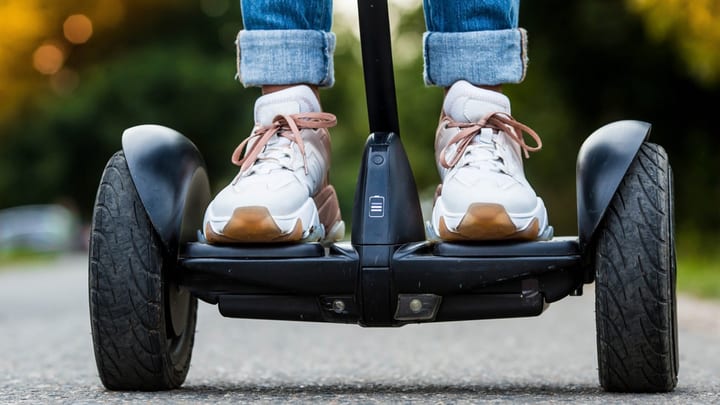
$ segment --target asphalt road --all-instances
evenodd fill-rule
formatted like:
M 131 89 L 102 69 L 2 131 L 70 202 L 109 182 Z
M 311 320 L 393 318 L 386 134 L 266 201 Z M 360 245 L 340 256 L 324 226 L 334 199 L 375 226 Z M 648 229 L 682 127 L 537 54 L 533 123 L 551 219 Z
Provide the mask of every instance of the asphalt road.
M 591 294 L 563 299 L 538 318 L 404 326 L 396 329 L 364 329 L 356 326 L 224 319 L 211 305 L 201 304 L 193 362 L 186 382 L 181 390 L 158 393 L 121 393 L 106 391 L 98 379 L 92 351 L 87 300 L 86 258 L 74 255 L 54 262 L 14 268 L 0 268 L 0 403 L 38 403 L 57 402 L 80 403 L 166 403 L 311 402 L 354 403 L 392 402 L 471 403 L 483 402 L 684 403 L 720 403 L 720 306 L 682 298 L 679 307 L 681 356 L 679 386 L 673 393 L 653 395 L 623 395 L 602 393 L 597 381 L 593 298 Z

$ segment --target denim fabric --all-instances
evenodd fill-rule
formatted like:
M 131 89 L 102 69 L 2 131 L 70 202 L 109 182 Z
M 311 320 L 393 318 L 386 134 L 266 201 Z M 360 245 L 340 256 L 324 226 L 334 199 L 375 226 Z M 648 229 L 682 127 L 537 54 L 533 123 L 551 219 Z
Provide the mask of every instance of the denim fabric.
M 241 5 L 244 28 L 248 30 L 317 30 L 327 32 L 331 30 L 332 16 L 332 0 L 241 0 Z
M 519 0 L 423 0 L 427 30 L 424 36 L 424 76 L 426 84 L 447 87 L 456 81 L 463 79 L 477 85 L 490 85 L 523 81 L 527 64 L 526 35 L 524 30 L 518 28 Z M 335 45 L 335 37 L 331 32 L 332 0 L 241 0 L 244 26 L 238 37 L 238 76 L 245 86 L 260 86 L 266 84 L 289 84 L 304 83 L 327 87 L 332 86 L 334 77 L 332 57 Z
M 423 0 L 426 26 L 429 32 L 468 32 L 477 31 L 500 30 L 518 27 L 519 4 L 520 0 L 476 0 L 472 1 L 452 0 Z
M 522 81 L 525 75 L 527 63 L 526 32 L 518 27 L 520 0 L 484 0 L 480 1 L 446 0 L 423 0 L 427 30 L 423 37 L 424 69 L 424 77 L 426 84 L 447 87 L 459 80 L 466 80 L 475 85 L 493 85 Z
M 334 83 L 333 53 L 335 48 L 335 35 L 330 32 L 332 20 L 332 0 L 241 0 L 241 5 L 244 29 L 238 36 L 238 77 L 245 86 L 278 85 L 303 83 L 329 87 Z
M 447 87 L 459 80 L 465 80 L 475 85 L 496 85 L 506 83 L 519 83 L 524 79 L 527 65 L 526 36 L 525 30 L 517 28 L 504 30 L 466 32 L 426 32 L 423 39 L 424 47 L 424 78 L 426 84 Z
M 333 33 L 311 30 L 242 30 L 238 37 L 238 78 L 246 86 L 278 85 L 295 84 L 313 84 L 322 87 L 329 87 L 333 85 L 334 81 L 333 53 L 335 48 L 335 37 Z

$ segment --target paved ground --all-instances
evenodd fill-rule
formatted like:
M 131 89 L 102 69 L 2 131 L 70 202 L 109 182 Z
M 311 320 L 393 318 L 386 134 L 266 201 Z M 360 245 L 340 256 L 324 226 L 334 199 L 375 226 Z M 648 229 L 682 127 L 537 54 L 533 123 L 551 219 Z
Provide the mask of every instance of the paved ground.
M 134 403 L 144 401 L 176 403 L 303 402 L 363 403 L 388 402 L 475 403 L 479 402 L 692 403 L 720 403 L 720 306 L 685 298 L 680 301 L 680 382 L 675 393 L 660 395 L 616 395 L 600 392 L 596 371 L 593 297 L 571 297 L 552 305 L 544 315 L 531 319 L 465 322 L 408 326 L 396 329 L 365 329 L 355 326 L 223 319 L 211 305 L 201 305 L 194 356 L 188 378 L 182 390 L 162 393 L 117 393 L 105 391 L 97 378 L 91 344 L 87 298 L 86 258 L 69 256 L 57 262 L 0 270 L 0 402 Z

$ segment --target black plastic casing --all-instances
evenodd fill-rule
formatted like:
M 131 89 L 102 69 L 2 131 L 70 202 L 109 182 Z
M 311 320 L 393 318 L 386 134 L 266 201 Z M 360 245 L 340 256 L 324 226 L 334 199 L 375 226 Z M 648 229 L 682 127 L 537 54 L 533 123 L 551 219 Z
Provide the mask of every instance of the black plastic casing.
M 374 133 L 368 138 L 358 180 L 353 215 L 352 244 L 359 256 L 359 276 L 357 300 L 363 311 L 363 324 L 367 326 L 388 326 L 398 323 L 392 319 L 397 302 L 397 292 L 394 287 L 391 262 L 395 251 L 401 244 L 425 240 L 425 235 L 422 220 L 422 216 L 415 183 L 408 160 L 398 136 L 393 133 Z
M 122 136 L 122 147 L 133 182 L 150 220 L 168 252 L 172 256 L 177 256 L 179 244 L 195 240 L 197 236 L 197 230 L 202 228 L 203 213 L 210 201 L 210 187 L 204 160 L 194 144 L 188 139 L 173 129 L 158 125 L 140 125 L 126 129 Z
M 584 250 L 591 242 L 592 238 L 621 182 L 644 141 L 648 139 L 651 129 L 651 125 L 645 122 L 632 120 L 624 120 L 611 123 L 599 128 L 585 140 L 578 154 L 576 170 L 578 233 L 581 246 Z

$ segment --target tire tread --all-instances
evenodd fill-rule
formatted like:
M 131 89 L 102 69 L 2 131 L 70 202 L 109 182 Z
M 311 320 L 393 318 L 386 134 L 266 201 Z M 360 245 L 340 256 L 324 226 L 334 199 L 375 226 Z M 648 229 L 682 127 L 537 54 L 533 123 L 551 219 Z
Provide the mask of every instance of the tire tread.
M 601 384 L 607 391 L 636 392 L 665 392 L 673 390 L 677 383 L 676 352 L 674 307 L 675 303 L 675 279 L 674 246 L 672 231 L 672 192 L 669 163 L 665 152 L 659 145 L 644 143 L 630 167 L 607 211 L 596 244 L 596 311 L 599 375 Z
M 89 270 L 91 326 L 97 366 L 100 378 L 105 387 L 112 390 L 160 390 L 176 388 L 182 384 L 189 369 L 196 315 L 196 300 L 192 298 L 190 319 L 191 329 L 189 344 L 185 344 L 178 365 L 172 358 L 165 329 L 165 314 L 163 300 L 163 264 L 164 254 L 162 245 L 139 202 L 123 153 L 118 151 L 109 161 L 99 186 L 93 221 L 89 262 Z

